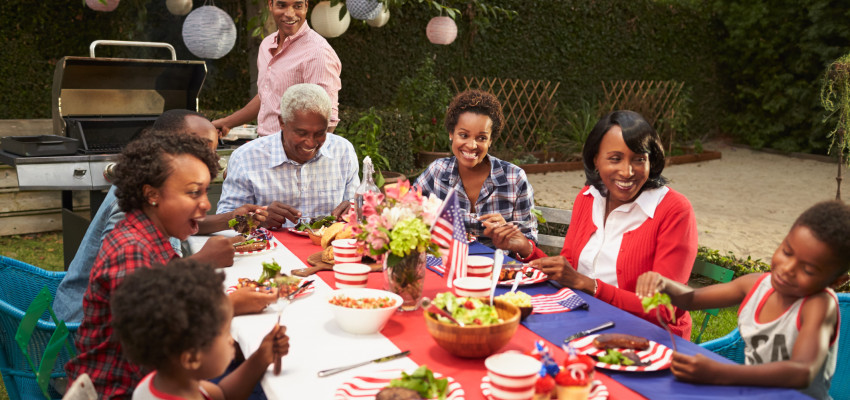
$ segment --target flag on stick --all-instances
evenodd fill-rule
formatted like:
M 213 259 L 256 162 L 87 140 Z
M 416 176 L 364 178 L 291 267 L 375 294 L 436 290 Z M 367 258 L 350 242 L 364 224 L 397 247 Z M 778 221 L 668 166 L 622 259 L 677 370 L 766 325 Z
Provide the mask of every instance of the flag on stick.
M 448 254 L 442 258 L 444 267 L 448 272 L 446 275 L 448 287 L 452 287 L 452 281 L 457 277 L 461 277 L 466 276 L 466 262 L 468 254 L 468 243 L 466 240 L 466 233 L 463 219 L 455 190 L 451 189 L 443 203 L 440 211 L 431 231 L 432 237 L 432 242 L 436 243 L 440 247 L 448 249 Z

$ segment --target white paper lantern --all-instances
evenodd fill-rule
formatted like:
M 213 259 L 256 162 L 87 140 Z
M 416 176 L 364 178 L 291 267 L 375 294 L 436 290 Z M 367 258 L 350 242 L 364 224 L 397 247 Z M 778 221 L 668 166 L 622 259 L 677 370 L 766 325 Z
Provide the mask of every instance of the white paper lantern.
M 181 16 L 187 15 L 192 9 L 193 4 L 192 0 L 166 0 L 166 6 L 169 12 L 174 15 Z
M 341 2 L 332 8 L 329 1 L 324 1 L 317 3 L 311 14 L 310 21 L 311 25 L 314 30 L 325 38 L 331 38 L 338 37 L 346 31 L 350 23 L 350 17 L 347 12 L 341 21 L 339 18 L 339 12 L 343 5 Z
M 220 8 L 213 6 L 203 6 L 196 9 L 189 14 L 184 22 L 182 31 L 183 41 L 192 54 L 200 58 L 213 59 L 218 59 L 224 56 L 233 48 L 236 37 L 236 28 L 230 16 Z
M 105 5 L 98 0 L 86 0 L 86 5 L 93 10 L 97 11 L 106 12 L 110 12 L 114 10 L 119 4 L 120 0 L 107 0 Z
M 455 39 L 457 35 L 457 26 L 454 21 L 454 20 L 449 17 L 443 16 L 435 17 L 430 20 L 426 27 L 426 35 L 431 43 L 445 45 L 451 44 Z
M 382 27 L 388 22 L 390 15 L 389 9 L 383 6 L 382 12 L 376 17 L 367 21 L 367 24 L 373 27 L 378 28 Z
M 370 20 L 377 17 L 381 13 L 382 5 L 378 0 L 346 0 L 346 6 L 351 18 L 362 20 Z

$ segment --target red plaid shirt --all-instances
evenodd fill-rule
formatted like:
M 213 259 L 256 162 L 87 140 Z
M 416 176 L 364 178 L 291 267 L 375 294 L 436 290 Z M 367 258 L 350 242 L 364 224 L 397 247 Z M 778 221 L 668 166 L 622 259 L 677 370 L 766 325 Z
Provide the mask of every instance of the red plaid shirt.
M 123 355 L 121 346 L 112 336 L 110 301 L 111 294 L 127 274 L 139 268 L 149 268 L 155 263 L 165 263 L 178 256 L 165 235 L 157 230 L 148 217 L 139 210 L 125 214 L 125 219 L 118 222 L 106 238 L 92 268 L 89 285 L 83 300 L 84 317 L 79 329 L 76 345 L 79 350 L 78 356 L 70 361 L 65 368 L 71 382 L 83 373 L 89 374 L 101 399 L 130 398 L 134 389 L 147 372 L 140 367 L 129 362 Z

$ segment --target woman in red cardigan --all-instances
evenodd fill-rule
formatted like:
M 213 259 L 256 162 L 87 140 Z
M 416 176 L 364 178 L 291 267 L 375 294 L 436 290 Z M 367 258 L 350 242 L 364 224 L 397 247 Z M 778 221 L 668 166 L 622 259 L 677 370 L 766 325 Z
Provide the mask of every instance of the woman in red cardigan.
M 615 111 L 599 119 L 583 147 L 583 161 L 587 178 L 586 185 L 579 193 L 574 203 L 571 220 L 560 256 L 549 257 L 534 247 L 526 260 L 531 260 L 531 266 L 542 270 L 564 286 L 583 291 L 622 309 L 657 324 L 656 311 L 645 313 L 635 292 L 638 275 L 648 271 L 655 271 L 670 279 L 686 284 L 689 277 L 698 247 L 695 214 L 688 200 L 681 194 L 666 186 L 667 181 L 661 174 L 665 164 L 665 158 L 658 134 L 640 114 L 630 111 Z M 527 242 L 521 240 L 509 224 L 494 231 L 494 245 L 511 250 L 521 257 L 528 254 Z M 675 309 L 675 321 L 668 324 L 675 334 L 690 340 L 691 318 L 685 310 Z M 670 321 L 669 311 L 661 310 L 664 321 Z

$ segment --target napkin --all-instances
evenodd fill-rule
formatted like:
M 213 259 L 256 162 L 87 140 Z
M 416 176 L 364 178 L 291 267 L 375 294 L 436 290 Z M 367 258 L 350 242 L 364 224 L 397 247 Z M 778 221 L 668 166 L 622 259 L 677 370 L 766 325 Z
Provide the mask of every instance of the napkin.
M 570 311 L 576 309 L 587 309 L 588 305 L 585 301 L 569 288 L 563 288 L 556 293 L 547 295 L 537 295 L 531 297 L 531 302 L 533 309 L 532 313 L 539 314 L 546 314 Z

